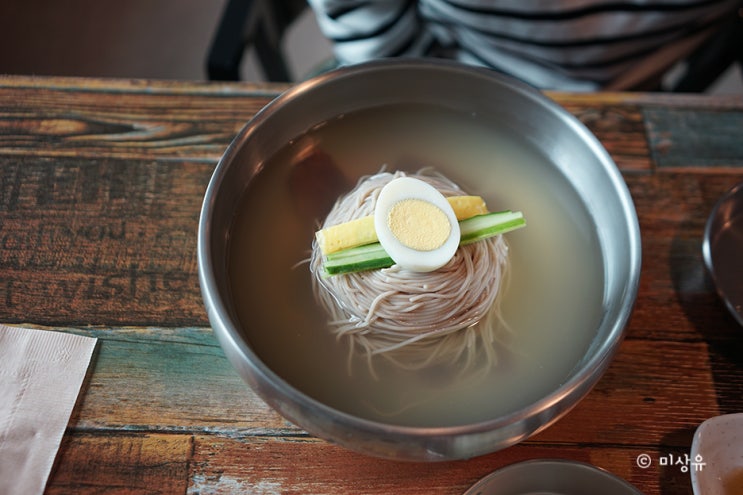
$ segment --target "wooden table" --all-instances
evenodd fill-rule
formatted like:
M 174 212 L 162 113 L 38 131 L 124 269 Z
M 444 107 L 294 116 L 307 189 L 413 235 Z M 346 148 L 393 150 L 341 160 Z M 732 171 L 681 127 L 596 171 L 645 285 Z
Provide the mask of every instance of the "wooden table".
M 627 335 L 616 358 L 596 388 L 576 408 L 554 426 L 518 446 L 467 461 L 428 464 L 395 462 L 362 456 L 313 437 L 282 419 L 250 391 L 228 364 L 209 327 L 198 288 L 195 236 L 202 197 L 218 158 L 242 125 L 285 87 L 266 85 L 11 77 L 0 77 L 0 322 L 99 337 L 99 343 L 48 484 L 48 493 L 260 493 L 348 493 L 458 494 L 489 472 L 513 462 L 535 458 L 564 458 L 589 462 L 614 472 L 649 494 L 691 494 L 689 473 L 668 461 L 689 453 L 693 432 L 702 421 L 716 415 L 743 411 L 743 333 L 718 300 L 705 273 L 701 255 L 702 232 L 707 216 L 720 195 L 743 178 L 743 99 L 736 97 L 666 96 L 639 94 L 550 94 L 583 121 L 605 145 L 624 174 L 637 207 L 642 232 L 643 264 L 639 294 Z M 638 467 L 637 457 L 647 453 L 651 467 Z

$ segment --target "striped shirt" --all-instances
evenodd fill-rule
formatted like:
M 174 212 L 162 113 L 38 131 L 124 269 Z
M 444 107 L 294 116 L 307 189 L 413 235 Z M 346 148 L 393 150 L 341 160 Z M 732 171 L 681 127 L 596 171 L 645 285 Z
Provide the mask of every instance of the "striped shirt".
M 571 90 L 627 89 L 654 74 L 658 74 L 688 53 L 714 31 L 719 24 L 737 15 L 740 0 L 383 0 L 309 0 L 323 33 L 333 42 L 335 57 L 342 64 L 351 64 L 377 58 L 404 56 L 428 56 L 452 58 L 471 64 L 489 67 L 515 76 L 539 88 Z

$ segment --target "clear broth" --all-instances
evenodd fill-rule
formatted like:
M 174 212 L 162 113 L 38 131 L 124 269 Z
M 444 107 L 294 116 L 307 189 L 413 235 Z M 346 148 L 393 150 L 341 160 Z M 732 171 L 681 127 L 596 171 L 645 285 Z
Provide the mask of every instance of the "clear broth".
M 233 300 L 247 340 L 264 363 L 297 389 L 337 409 L 372 420 L 401 425 L 424 426 L 452 426 L 491 419 L 528 406 L 560 386 L 583 357 L 596 332 L 602 314 L 603 266 L 595 226 L 586 208 L 565 178 L 525 140 L 511 133 L 506 125 L 483 121 L 477 114 L 463 114 L 438 107 L 401 105 L 360 111 L 326 122 L 294 140 L 268 160 L 249 187 L 233 223 L 228 260 Z M 491 211 L 506 209 L 523 210 L 528 227 L 507 235 L 511 261 L 510 282 L 502 296 L 502 313 L 511 330 L 499 329 L 503 341 L 497 345 L 498 362 L 483 378 L 462 378 L 459 369 L 404 371 L 382 359 L 374 361 L 375 378 L 365 358 L 357 355 L 349 369 L 348 345 L 336 339 L 326 324 L 327 316 L 314 299 L 308 265 L 297 263 L 308 258 L 317 221 L 306 219 L 297 209 L 287 184 L 297 158 L 313 148 L 327 152 L 352 186 L 362 176 L 378 172 L 383 165 L 412 172 L 429 165 L 459 184 L 467 193 L 483 195 Z

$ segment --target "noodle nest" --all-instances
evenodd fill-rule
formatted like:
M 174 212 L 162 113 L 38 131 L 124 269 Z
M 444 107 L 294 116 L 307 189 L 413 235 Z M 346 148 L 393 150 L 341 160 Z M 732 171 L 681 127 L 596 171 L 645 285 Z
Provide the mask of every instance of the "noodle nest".
M 349 338 L 352 357 L 361 351 L 371 363 L 374 356 L 380 355 L 405 368 L 416 369 L 434 364 L 459 363 L 465 368 L 493 365 L 496 360 L 495 347 L 497 328 L 501 328 L 499 292 L 508 270 L 508 245 L 501 235 L 459 247 L 453 258 L 443 267 L 432 272 L 419 273 L 395 267 L 325 277 L 322 269 L 323 257 L 317 244 L 313 243 L 310 265 L 315 296 L 329 315 L 329 326 L 339 339 Z M 378 194 L 382 187 L 395 178 L 406 175 L 402 172 L 381 172 L 361 179 L 354 189 L 337 201 L 323 223 L 323 228 L 373 214 Z M 423 171 L 411 175 L 432 185 L 445 196 L 465 195 L 457 185 L 442 175 Z

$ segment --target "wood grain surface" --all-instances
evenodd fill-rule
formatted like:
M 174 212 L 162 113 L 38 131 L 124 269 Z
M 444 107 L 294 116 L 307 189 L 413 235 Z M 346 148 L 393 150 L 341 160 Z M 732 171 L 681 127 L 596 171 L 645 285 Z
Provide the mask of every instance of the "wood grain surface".
M 491 471 L 519 460 L 548 457 L 590 462 L 623 477 L 647 494 L 691 494 L 689 475 L 677 466 L 661 465 L 664 458 L 687 455 L 695 427 L 714 415 L 743 411 L 743 341 L 740 330 L 716 296 L 701 261 L 701 241 L 706 218 L 720 194 L 743 179 L 743 151 L 739 137 L 743 122 L 742 98 L 632 94 L 548 94 L 577 117 L 599 138 L 623 173 L 636 206 L 642 234 L 643 264 L 636 307 L 618 355 L 593 391 L 559 422 L 520 445 L 471 460 L 432 464 L 385 461 L 356 454 L 313 437 L 283 419 L 256 396 L 232 370 L 209 327 L 199 290 L 196 262 L 196 230 L 202 198 L 216 161 L 245 122 L 287 87 L 267 85 L 12 77 L 0 77 L 0 322 L 94 336 L 100 340 L 46 490 L 49 494 L 135 493 L 148 494 L 309 493 L 328 494 L 353 493 L 458 494 Z M 648 454 L 653 462 L 644 470 L 635 462 L 639 454 Z

